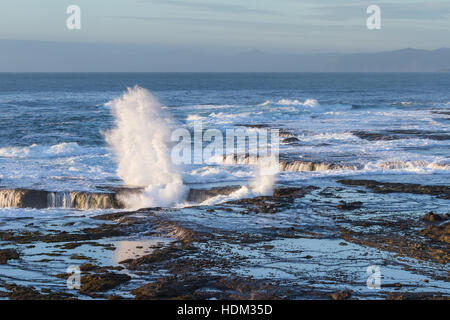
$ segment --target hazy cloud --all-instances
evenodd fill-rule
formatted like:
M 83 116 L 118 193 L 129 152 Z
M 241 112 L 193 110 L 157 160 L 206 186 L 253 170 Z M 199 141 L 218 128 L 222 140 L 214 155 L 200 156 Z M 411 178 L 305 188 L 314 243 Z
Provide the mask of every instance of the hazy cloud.
M 116 72 L 164 72 L 171 71 L 202 72 L 221 71 L 225 72 L 236 71 L 269 72 L 273 71 L 286 72 L 329 71 L 333 72 L 338 71 L 436 71 L 450 68 L 450 49 L 442 49 L 431 51 L 410 49 L 372 54 L 278 54 L 255 50 L 239 53 L 223 48 L 212 49 L 203 47 L 187 48 L 180 46 L 104 44 L 94 43 L 82 43 L 0 40 L 0 72 Z
M 445 2 L 430 1 L 426 2 L 392 3 L 377 2 L 381 9 L 383 16 L 390 19 L 431 20 L 447 20 L 450 16 L 450 2 Z M 304 16 L 313 19 L 325 19 L 329 21 L 341 21 L 355 19 L 366 18 L 367 1 L 362 2 L 364 3 L 354 2 L 341 5 L 332 5 L 316 6 L 311 8 L 318 13 L 316 14 L 312 14 Z
M 188 1 L 190 2 L 179 0 L 142 0 L 141 2 L 177 7 L 202 10 L 223 12 L 228 13 L 239 13 L 256 14 L 275 15 L 279 16 L 283 14 L 278 12 L 267 10 L 262 9 L 250 8 L 240 5 L 229 4 L 221 3 L 215 3 L 210 1 L 206 2 L 200 1 Z
M 341 26 L 329 24 L 317 24 L 313 26 L 308 23 L 299 23 L 277 22 L 257 21 L 243 20 L 207 18 L 170 17 L 146 16 L 109 16 L 105 18 L 144 21 L 158 21 L 182 25 L 189 25 L 210 26 L 208 27 L 217 26 L 230 27 L 237 28 L 241 28 L 239 32 L 244 32 L 250 28 L 274 32 L 275 31 L 284 31 L 291 34 L 294 33 L 297 35 L 305 30 L 310 34 L 320 31 L 328 31 L 331 26 L 345 30 L 350 31 L 354 29 L 354 25 L 345 26 Z

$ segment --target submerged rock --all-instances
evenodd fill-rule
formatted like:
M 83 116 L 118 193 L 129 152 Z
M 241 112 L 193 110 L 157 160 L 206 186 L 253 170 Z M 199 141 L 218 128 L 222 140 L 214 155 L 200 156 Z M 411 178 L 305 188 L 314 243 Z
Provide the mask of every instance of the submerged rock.
M 295 143 L 301 141 L 298 138 L 294 137 L 289 137 L 284 139 L 283 138 L 282 143 L 289 144 Z
M 404 139 L 409 139 L 418 138 L 435 140 L 440 141 L 450 140 L 450 136 L 445 132 L 425 131 L 421 130 L 403 129 L 395 129 L 397 130 L 375 131 L 352 131 L 352 134 L 358 137 L 358 138 L 370 141 L 388 141 Z
M 450 243 L 450 223 L 446 223 L 446 224 L 439 226 L 431 225 L 420 231 L 419 232 L 421 235 L 428 238 L 446 243 Z
M 363 203 L 358 201 L 356 202 L 345 203 L 345 202 L 341 204 L 336 206 L 338 209 L 343 210 L 353 210 L 361 208 L 363 204 Z
M 352 291 L 350 290 L 344 290 L 342 291 L 341 291 L 333 293 L 330 295 L 331 299 L 336 300 L 345 300 L 350 298 L 352 293 Z
M 189 192 L 188 196 L 187 201 L 192 202 L 200 203 L 210 198 L 220 195 L 228 195 L 241 188 L 241 186 L 228 186 L 224 187 L 216 187 L 209 189 L 190 189 Z
M 363 186 L 369 188 L 376 193 L 403 193 L 424 194 L 433 195 L 442 198 L 446 199 L 450 199 L 450 187 L 442 185 L 426 185 L 403 183 L 396 183 L 380 182 L 373 180 L 358 180 L 345 179 L 341 180 L 338 180 L 338 182 L 346 185 L 355 186 Z
M 81 287 L 79 292 L 83 294 L 89 294 L 111 290 L 121 284 L 128 282 L 132 278 L 125 274 L 109 272 L 99 274 L 91 275 L 86 275 L 81 278 Z
M 422 220 L 430 222 L 433 222 L 446 220 L 446 217 L 436 214 L 432 212 L 428 212 L 425 216 L 422 217 Z
M 440 292 L 416 292 L 408 293 L 410 292 L 402 293 L 395 292 L 391 292 L 387 294 L 386 299 L 389 300 L 449 300 L 449 297 Z
M 3 249 L 1 250 L 0 251 L 0 264 L 8 264 L 6 263 L 10 260 L 19 259 L 20 257 L 19 253 L 16 250 L 12 249 Z
M 305 187 L 293 187 L 281 188 L 275 189 L 272 196 L 261 196 L 252 198 L 248 198 L 229 201 L 222 204 L 225 205 L 238 205 L 245 209 L 245 214 L 251 213 L 276 213 L 280 211 L 284 210 L 290 207 L 296 199 L 301 198 L 312 191 L 317 189 L 317 187 L 311 186 Z
M 14 284 L 8 284 L 4 287 L 7 291 L 4 296 L 8 297 L 11 300 L 54 300 L 73 299 L 73 296 L 71 294 L 62 292 L 53 292 L 47 289 L 42 289 L 40 293 L 38 290 L 30 286 L 22 286 Z
M 153 299 L 187 298 L 193 297 L 198 289 L 212 287 L 218 278 L 218 277 L 213 278 L 209 277 L 193 277 L 185 279 L 178 278 L 173 276 L 169 276 L 147 284 L 131 291 L 135 298 L 140 300 Z
M 19 208 L 35 208 L 39 209 L 47 207 L 47 191 L 24 189 L 4 189 L 0 191 L 0 208 L 10 207 Z

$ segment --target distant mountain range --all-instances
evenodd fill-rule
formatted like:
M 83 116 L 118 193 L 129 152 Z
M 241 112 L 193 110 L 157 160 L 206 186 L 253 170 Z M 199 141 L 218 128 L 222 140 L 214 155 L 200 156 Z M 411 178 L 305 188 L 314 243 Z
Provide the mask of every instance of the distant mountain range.
M 261 52 L 250 52 L 234 57 L 235 65 L 239 65 L 241 68 L 251 70 L 268 70 L 315 72 L 448 72 L 450 69 L 450 48 L 443 48 L 435 50 L 425 50 L 408 48 L 394 51 L 388 51 L 376 53 L 358 53 L 354 54 L 344 53 L 315 54 L 295 55 L 273 55 Z
M 443 48 L 432 51 L 408 48 L 400 50 L 375 53 L 347 54 L 343 54 L 331 55 L 327 61 L 328 64 L 322 70 L 333 71 L 373 72 L 438 72 L 450 70 L 450 48 Z
M 399 50 L 374 53 L 361 53 L 291 54 L 273 54 L 256 50 L 237 54 L 220 50 L 190 48 L 190 49 L 172 46 L 76 43 L 11 40 L 0 40 L 0 72 L 111 72 L 265 72 L 450 72 L 450 48 L 443 48 L 435 50 L 425 50 L 408 48 Z

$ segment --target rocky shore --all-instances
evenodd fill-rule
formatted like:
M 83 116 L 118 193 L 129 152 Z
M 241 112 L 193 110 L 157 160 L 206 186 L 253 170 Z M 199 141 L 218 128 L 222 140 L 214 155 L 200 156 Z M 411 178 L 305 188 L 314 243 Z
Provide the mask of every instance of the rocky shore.
M 150 208 L 131 212 L 123 210 L 87 215 L 80 211 L 74 215 L 65 215 L 47 220 L 40 220 L 36 217 L 9 217 L 0 221 L 0 298 L 13 299 L 206 299 L 449 299 L 450 291 L 448 269 L 449 258 L 450 224 L 448 208 L 449 187 L 346 179 L 337 181 L 327 188 L 311 185 L 278 187 L 271 196 L 237 200 L 210 206 L 196 206 L 178 209 Z M 382 274 L 381 289 L 368 289 L 366 269 L 373 264 L 379 266 Z M 233 192 L 233 187 L 191 191 L 191 198 L 201 201 L 212 196 Z M 71 274 L 65 271 L 70 264 L 80 268 L 80 289 L 67 289 L 66 282 Z

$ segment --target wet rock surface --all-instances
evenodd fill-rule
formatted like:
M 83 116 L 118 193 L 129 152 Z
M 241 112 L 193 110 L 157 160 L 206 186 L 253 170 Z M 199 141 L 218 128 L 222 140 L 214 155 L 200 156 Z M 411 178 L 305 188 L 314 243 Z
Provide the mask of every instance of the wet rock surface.
M 11 300 L 65 300 L 76 299 L 72 295 L 64 292 L 52 292 L 44 289 L 40 291 L 32 287 L 26 286 L 21 286 L 13 284 L 8 284 L 4 286 L 5 292 L 0 292 L 0 297 L 7 298 Z
M 9 260 L 13 260 L 14 259 L 16 260 L 20 258 L 20 256 L 18 252 L 16 250 L 12 249 L 3 249 L 1 250 L 0 251 L 0 264 L 7 264 Z
M 228 186 L 226 187 L 219 187 L 207 189 L 196 189 L 190 188 L 188 196 L 187 201 L 191 202 L 200 203 L 210 198 L 220 195 L 228 195 L 237 190 L 241 187 L 239 186 Z
M 425 216 L 422 217 L 422 220 L 431 222 L 435 222 L 447 220 L 449 218 L 449 214 L 442 215 L 436 214 L 432 212 L 428 212 Z
M 3 248 L 0 254 L 0 287 L 0 298 L 13 299 L 172 299 L 360 299 L 372 298 L 393 299 L 448 299 L 449 228 L 448 203 L 446 186 L 429 186 L 383 183 L 372 180 L 341 180 L 327 187 L 307 186 L 287 186 L 275 189 L 272 196 L 230 201 L 212 206 L 197 206 L 180 209 L 151 208 L 134 211 L 110 211 L 86 216 L 80 213 L 43 220 L 33 217 L 10 217 L 0 228 L 0 241 Z M 372 265 L 380 266 L 382 274 L 381 290 L 368 289 L 366 268 Z M 68 289 L 66 282 L 72 274 L 66 268 L 72 265 L 78 266 L 80 274 L 80 289 Z M 12 268 L 29 280 L 16 279 L 5 276 Z M 218 188 L 198 194 L 212 195 L 225 191 Z
M 0 203 L 2 203 L 4 207 L 8 206 L 13 207 L 28 208 L 26 207 L 35 208 L 47 208 L 47 192 L 39 190 L 19 189 L 2 189 L 0 192 Z
M 430 185 L 426 185 L 403 183 L 394 183 L 380 182 L 373 180 L 339 180 L 338 182 L 346 185 L 355 186 L 363 186 L 370 189 L 374 192 L 379 193 L 392 193 L 399 192 L 403 193 L 424 194 L 433 195 L 442 198 L 446 199 L 450 199 L 450 186 Z
M 338 209 L 343 210 L 353 210 L 361 208 L 363 204 L 362 202 L 356 201 L 358 202 L 353 202 L 347 203 L 343 202 L 343 203 L 336 206 Z
M 305 188 L 282 188 L 274 190 L 273 196 L 262 196 L 249 199 L 245 199 L 225 202 L 225 205 L 237 205 L 245 210 L 239 211 L 243 214 L 254 213 L 275 213 L 283 210 L 290 207 L 294 203 L 295 199 L 302 198 L 306 194 L 311 191 L 317 189 L 313 185 Z
M 300 140 L 298 138 L 294 137 L 287 137 L 289 138 L 285 138 L 280 142 L 287 144 L 294 144 L 300 142 Z
M 349 290 L 343 290 L 345 291 L 341 291 L 334 293 L 333 293 L 330 295 L 333 300 L 345 300 L 350 298 L 351 296 L 351 291 Z
M 106 272 L 102 273 L 96 274 L 91 275 L 91 274 L 86 275 L 81 278 L 81 287 L 79 291 L 82 294 L 86 294 L 88 295 L 99 292 L 104 292 L 112 289 L 120 285 L 129 281 L 131 277 L 125 274 L 116 273 L 110 272 Z M 83 270 L 86 271 L 86 268 Z
M 372 131 L 352 131 L 352 134 L 362 139 L 370 141 L 388 141 L 404 139 L 409 139 L 418 138 L 435 140 L 439 141 L 450 140 L 450 135 L 445 132 L 438 132 L 422 130 L 415 130 L 407 129 L 409 130 L 401 129 L 397 129 L 395 130 L 389 130 L 376 132 Z

